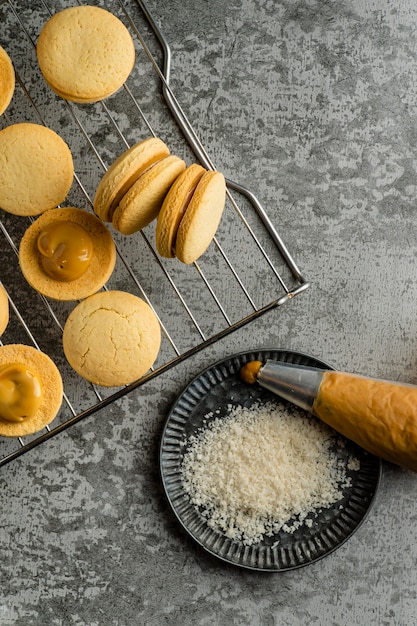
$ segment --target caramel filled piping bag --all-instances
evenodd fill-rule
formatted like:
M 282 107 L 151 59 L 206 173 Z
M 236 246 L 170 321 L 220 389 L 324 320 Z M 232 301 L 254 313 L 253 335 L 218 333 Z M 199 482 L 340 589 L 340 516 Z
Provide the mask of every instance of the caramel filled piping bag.
M 417 472 L 417 386 L 375 379 L 348 373 L 314 368 L 275 361 L 267 360 L 264 365 L 261 361 L 252 361 L 243 366 L 240 372 L 242 380 L 248 383 L 256 383 L 311 413 L 343 435 L 374 455 Z

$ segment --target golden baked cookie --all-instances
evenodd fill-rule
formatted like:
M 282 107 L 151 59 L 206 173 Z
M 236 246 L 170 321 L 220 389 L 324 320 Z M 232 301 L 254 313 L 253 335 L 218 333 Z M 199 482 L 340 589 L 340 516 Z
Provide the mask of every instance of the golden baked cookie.
M 170 257 L 175 256 L 184 263 L 189 264 L 197 260 L 207 249 L 215 235 L 224 210 L 226 195 L 226 186 L 223 174 L 216 171 L 207 171 L 197 165 L 192 165 L 179 176 L 167 194 L 158 217 L 156 232 L 156 243 L 157 249 L 161 256 Z
M 166 195 L 171 186 L 180 173 L 185 169 L 185 162 L 176 155 L 170 155 L 158 161 L 142 174 L 124 195 L 113 213 L 112 223 L 114 228 L 126 236 L 141 230 L 156 218 Z
M 22 237 L 19 250 L 19 261 L 22 272 L 28 283 L 40 293 L 52 299 L 64 301 L 82 299 L 100 290 L 110 277 L 114 269 L 116 260 L 116 250 L 114 241 L 108 229 L 93 213 L 74 207 L 52 209 L 46 212 L 30 225 Z
M 83 5 L 68 8 L 54 14 L 43 26 L 37 42 L 37 58 L 42 73 L 49 87 L 62 98 L 79 103 L 91 103 L 105 99 L 120 89 L 133 69 L 135 58 L 135 49 L 133 40 L 127 28 L 115 15 L 99 7 Z
M 102 178 L 97 188 L 94 200 L 94 211 L 103 221 L 111 222 L 113 215 L 115 209 L 124 195 L 143 172 L 157 161 L 169 155 L 170 151 L 163 141 L 155 137 L 151 137 L 136 144 L 127 150 L 114 161 Z
M 161 332 L 158 320 L 152 309 L 144 300 L 130 293 L 119 291 L 107 291 L 98 293 L 82 301 L 70 314 L 64 326 L 63 345 L 65 355 L 72 368 L 81 376 L 91 382 L 104 387 L 122 386 L 138 379 L 148 371 L 156 359 L 160 348 Z
M 9 105 L 14 93 L 15 85 L 15 74 L 12 62 L 6 51 L 0 45 L 0 115 L 2 115 Z
M 5 289 L 0 282 L 0 336 L 2 335 L 6 328 L 8 324 L 9 320 L 9 305 L 7 293 Z
M 20 437 L 38 432 L 53 420 L 61 407 L 63 395 L 63 384 L 59 370 L 49 356 L 33 347 L 21 344 L 8 344 L 0 347 L 0 436 L 9 437 Z
M 0 208 L 12 214 L 23 216 L 35 216 L 55 207 L 64 201 L 72 185 L 74 173 L 74 167 L 71 152 L 68 146 L 60 136 L 52 130 L 41 125 L 29 123 L 19 123 L 7 127 L 0 131 Z
M 193 164 L 180 174 L 170 189 L 164 201 L 158 216 L 156 231 L 156 245 L 158 253 L 162 256 L 167 258 L 171 258 L 175 256 L 175 244 L 178 228 L 193 194 L 201 178 L 206 171 L 203 167 L 197 164 Z

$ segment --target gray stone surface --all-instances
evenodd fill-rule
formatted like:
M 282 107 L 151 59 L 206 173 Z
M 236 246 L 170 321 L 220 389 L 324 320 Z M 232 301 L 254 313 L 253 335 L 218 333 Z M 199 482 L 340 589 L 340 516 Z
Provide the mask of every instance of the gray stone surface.
M 211 558 L 184 535 L 166 504 L 158 473 L 158 446 L 166 414 L 181 389 L 203 368 L 235 352 L 266 345 L 311 353 L 341 369 L 417 384 L 416 244 L 417 8 L 412 0 L 398 2 L 255 0 L 212 1 L 192 0 L 149 1 L 149 7 L 173 48 L 172 88 L 217 167 L 233 180 L 244 183 L 257 194 L 312 287 L 294 300 L 203 351 L 1 469 L 2 500 L 0 530 L 0 625 L 5 626 L 183 625 L 290 626 L 310 624 L 338 626 L 412 626 L 417 620 L 416 476 L 385 463 L 382 484 L 369 518 L 341 548 L 321 561 L 292 572 L 270 575 L 240 570 Z M 4 4 L 1 34 L 26 80 L 31 81 L 35 61 L 28 61 L 21 39 L 13 39 L 15 19 Z M 140 73 L 146 61 L 141 53 L 132 81 L 146 112 L 152 116 L 156 96 Z M 144 133 L 116 97 L 108 101 L 129 140 Z M 75 150 L 77 166 L 93 192 L 100 171 L 88 156 Z M 108 145 L 110 159 L 117 137 L 102 130 L 100 109 L 90 109 L 85 121 Z M 18 3 L 34 37 L 46 11 L 35 3 Z M 155 112 L 153 121 L 176 149 L 186 152 L 176 129 L 167 131 L 170 120 Z M 70 125 L 62 127 L 61 104 L 54 103 L 57 125 L 76 148 L 77 134 Z M 19 104 L 23 96 L 17 95 L 11 121 L 27 119 L 32 113 Z M 249 258 L 248 283 L 258 289 L 259 280 Z M 11 285 L 13 278 L 1 262 L 0 278 Z M 165 295 L 150 281 L 161 311 Z M 50 93 L 41 87 L 47 110 L 51 109 Z M 238 252 L 243 260 L 249 255 L 243 243 Z M 212 317 L 203 304 L 200 317 Z M 167 324 L 171 304 L 166 302 Z

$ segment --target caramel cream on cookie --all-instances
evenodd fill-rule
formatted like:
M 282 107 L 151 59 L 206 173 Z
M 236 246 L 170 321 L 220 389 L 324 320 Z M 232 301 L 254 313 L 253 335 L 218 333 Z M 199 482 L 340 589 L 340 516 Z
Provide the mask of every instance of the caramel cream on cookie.
M 52 299 L 64 301 L 82 299 L 100 290 L 110 277 L 115 266 L 116 258 L 116 247 L 110 232 L 98 218 L 87 210 L 71 207 L 56 209 L 46 212 L 30 225 L 22 237 L 19 249 L 19 263 L 23 274 L 28 283 L 41 294 Z
M 35 372 L 27 366 L 19 363 L 15 363 L 0 367 L 0 420 L 4 422 L 10 422 L 19 423 L 35 415 L 41 405 L 43 396 L 41 383 Z
M 90 265 L 93 254 L 93 243 L 89 234 L 81 225 L 74 222 L 61 220 L 63 221 L 51 222 L 44 227 L 37 238 L 37 246 L 41 256 L 42 267 L 48 275 L 57 280 L 64 281 L 71 281 L 76 279 L 83 275 Z
M 61 407 L 63 396 L 63 384 L 61 375 L 57 367 L 50 357 L 36 348 L 22 344 L 8 344 L 0 346 L 0 437 L 22 437 L 33 434 L 41 430 L 53 420 Z

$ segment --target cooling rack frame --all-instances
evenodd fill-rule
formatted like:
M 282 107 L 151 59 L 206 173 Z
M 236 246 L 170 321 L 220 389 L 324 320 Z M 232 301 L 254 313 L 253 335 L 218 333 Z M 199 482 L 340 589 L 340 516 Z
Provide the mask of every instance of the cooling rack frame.
M 86 408 L 76 409 L 64 393 L 64 403 L 70 411 L 70 416 L 29 439 L 16 439 L 16 449 L 8 450 L 0 460 L 0 467 L 8 463 L 121 398 L 201 351 L 285 303 L 306 290 L 310 284 L 304 277 L 262 205 L 254 193 L 245 187 L 227 178 L 227 197 L 245 232 L 249 234 L 260 254 L 276 276 L 277 284 L 282 292 L 260 306 L 251 303 L 253 310 L 234 321 L 230 321 L 214 291 L 208 283 L 211 298 L 225 318 L 226 324 L 208 336 L 200 331 L 191 311 L 169 275 L 168 280 L 190 319 L 202 336 L 196 344 L 179 351 L 167 333 L 175 353 L 140 379 L 103 397 L 101 390 L 94 389 L 95 402 Z M 160 86 L 162 98 L 175 124 L 197 160 L 208 169 L 217 169 L 175 96 L 171 87 L 170 76 L 172 56 L 170 47 L 161 29 L 152 15 L 146 3 L 141 0 L 135 1 L 163 56 L 158 61 L 146 42 L 136 21 L 138 15 L 132 16 L 132 8 L 127 8 L 127 1 L 117 0 L 118 12 L 132 32 L 136 45 L 140 45 L 155 73 Z M 283 263 L 291 281 L 283 279 L 255 234 L 235 198 L 236 192 L 254 211 Z M 23 329 L 26 337 L 36 348 L 40 347 L 20 308 L 9 294 L 9 300 L 11 311 Z M 16 68 L 17 87 L 27 100 L 36 113 L 36 122 L 48 125 L 48 121 L 34 102 L 28 87 Z M 35 48 L 36 38 L 27 31 L 14 0 L 3 0 L 0 4 L 0 9 L 7 5 L 15 21 L 21 25 L 29 45 Z M 74 120 L 104 171 L 107 166 L 95 147 L 88 132 L 84 130 L 71 104 L 66 103 Z M 10 234 L 7 226 L 0 218 L 0 235 L 18 257 L 18 243 Z M 62 323 L 58 320 L 52 304 L 41 296 L 42 304 L 56 326 L 62 329 Z M 245 287 L 233 265 L 229 263 L 233 276 L 241 289 L 245 292 Z M 129 86 L 125 84 L 124 89 L 140 111 L 141 109 Z M 88 200 L 89 197 L 76 173 L 76 184 Z M 214 241 L 224 261 L 228 261 L 220 242 Z M 200 279 L 207 282 L 197 262 L 195 268 Z M 104 109 L 116 128 L 118 126 L 104 102 Z M 152 245 L 145 236 L 146 247 L 155 255 Z M 48 3 L 44 0 L 37 1 L 48 12 Z M 5 113 L 6 125 L 15 121 Z M 122 131 L 121 135 L 128 148 L 129 143 Z M 149 131 L 155 134 L 153 127 L 149 125 Z M 247 293 L 247 300 L 253 300 Z

